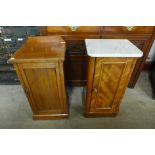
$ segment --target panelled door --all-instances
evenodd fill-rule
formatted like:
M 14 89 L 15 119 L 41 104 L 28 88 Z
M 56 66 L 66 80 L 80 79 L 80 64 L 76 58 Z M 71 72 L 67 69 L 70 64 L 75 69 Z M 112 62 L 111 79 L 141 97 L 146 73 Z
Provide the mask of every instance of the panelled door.
M 126 87 L 135 63 L 134 59 L 130 58 L 96 58 L 95 70 L 94 77 L 93 87 L 92 92 L 90 110 L 92 112 L 109 112 L 116 111 L 116 110 L 118 107 L 125 90 Z
M 62 101 L 60 99 L 62 96 L 61 90 L 59 70 L 58 63 L 25 63 L 17 66 L 17 68 L 19 71 L 20 77 L 23 84 L 24 89 L 29 101 L 34 114 L 48 114 L 53 113 L 51 114 L 63 113 L 63 109 L 64 109 Z

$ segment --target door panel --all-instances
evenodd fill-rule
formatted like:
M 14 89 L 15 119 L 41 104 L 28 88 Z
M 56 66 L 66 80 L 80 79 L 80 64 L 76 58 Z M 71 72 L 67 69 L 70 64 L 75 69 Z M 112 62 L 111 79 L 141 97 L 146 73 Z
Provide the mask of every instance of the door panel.
M 118 105 L 120 101 L 120 97 L 118 96 L 122 96 L 121 94 L 123 93 L 126 86 L 126 82 L 129 76 L 130 71 L 129 73 L 128 71 L 132 69 L 130 68 L 132 63 L 128 63 L 128 60 L 124 58 L 120 59 L 113 58 L 111 59 L 105 58 L 99 59 L 101 58 L 97 58 L 95 68 L 94 80 L 92 94 L 91 105 L 90 110 L 93 112 L 100 112 L 112 110 Z
M 21 69 L 22 77 L 23 75 L 24 82 L 26 85 L 26 90 L 27 88 L 29 92 L 27 95 L 30 99 L 31 97 L 31 103 L 33 100 L 34 104 L 33 105 L 35 106 L 36 112 L 40 114 L 55 113 L 61 112 L 63 108 L 61 103 L 60 100 L 60 96 L 59 91 L 57 70 L 58 68 L 57 64 L 51 63 L 50 64 L 46 63 L 40 64 L 42 63 L 32 64 L 23 64 Z

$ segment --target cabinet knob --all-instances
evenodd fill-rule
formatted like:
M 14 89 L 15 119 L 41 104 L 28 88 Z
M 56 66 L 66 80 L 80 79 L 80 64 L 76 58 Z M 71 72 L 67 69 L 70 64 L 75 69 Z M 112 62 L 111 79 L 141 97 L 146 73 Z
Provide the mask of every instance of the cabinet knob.
M 135 26 L 125 26 L 128 31 L 132 31 L 134 28 L 135 30 Z
M 7 64 L 10 64 L 10 61 L 15 59 L 12 57 L 8 60 L 7 59 Z
M 71 30 L 71 31 L 75 31 L 80 27 L 78 26 L 69 26 Z
M 97 93 L 97 88 L 93 88 L 93 92 L 96 93 Z

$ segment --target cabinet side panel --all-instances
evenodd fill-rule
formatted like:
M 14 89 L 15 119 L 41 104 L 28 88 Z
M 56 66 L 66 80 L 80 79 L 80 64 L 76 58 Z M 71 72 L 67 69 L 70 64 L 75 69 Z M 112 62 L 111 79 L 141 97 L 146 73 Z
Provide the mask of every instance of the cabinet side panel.
M 25 84 L 24 77 L 24 75 L 23 77 L 21 70 L 22 72 L 22 64 L 14 64 L 15 70 L 16 68 L 16 72 L 18 76 L 18 78 L 19 78 L 22 85 L 24 92 L 26 87 L 27 88 L 28 87 L 26 82 Z M 27 98 L 29 102 L 29 104 L 33 112 L 33 113 L 37 113 L 37 109 L 34 101 L 33 98 L 28 95 L 25 93 L 25 95 L 27 95 Z
M 65 85 L 64 73 L 64 69 L 63 62 L 59 62 L 59 70 L 57 70 L 57 80 L 59 89 L 59 93 L 60 95 L 59 96 L 61 104 L 62 104 L 64 113 L 69 113 L 69 111 L 67 101 Z
M 85 112 L 89 112 L 90 111 L 90 107 L 92 92 L 92 88 L 94 77 L 94 72 L 95 62 L 95 58 L 91 58 L 89 57 L 88 71 L 87 74 L 87 80 L 86 95 L 86 102 L 84 101 L 85 102 L 84 107 L 85 105 Z

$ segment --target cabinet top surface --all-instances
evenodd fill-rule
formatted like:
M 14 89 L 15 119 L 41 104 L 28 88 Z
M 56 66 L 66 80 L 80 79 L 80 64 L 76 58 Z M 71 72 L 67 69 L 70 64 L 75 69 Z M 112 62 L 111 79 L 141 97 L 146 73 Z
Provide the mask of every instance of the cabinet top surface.
M 9 60 L 11 62 L 22 61 L 35 60 L 36 58 L 36 61 L 39 60 L 49 59 L 54 60 L 64 60 L 65 56 L 65 52 L 66 46 L 64 41 L 61 37 L 57 36 L 41 36 L 37 37 L 29 37 L 28 39 L 20 49 L 16 51 L 14 56 Z
M 143 54 L 144 53 L 128 40 L 126 39 L 85 39 L 86 46 L 88 55 L 92 57 L 141 57 Z

